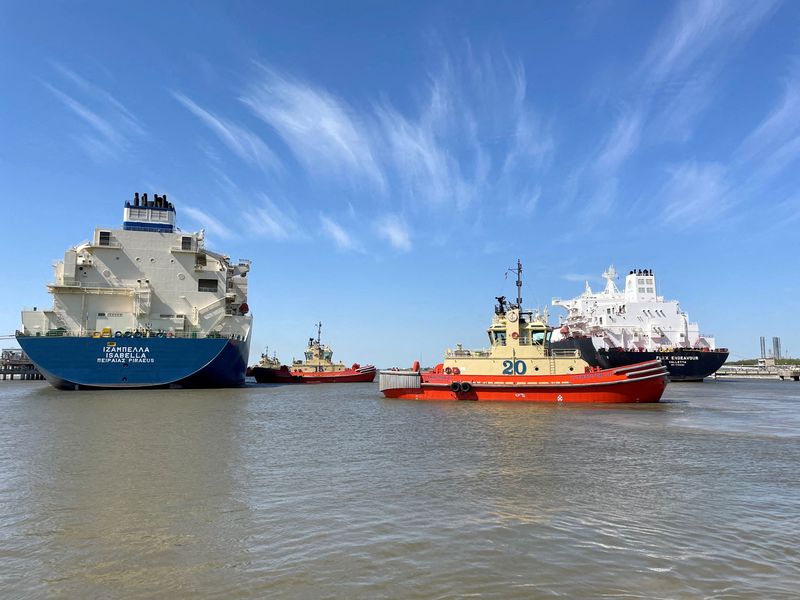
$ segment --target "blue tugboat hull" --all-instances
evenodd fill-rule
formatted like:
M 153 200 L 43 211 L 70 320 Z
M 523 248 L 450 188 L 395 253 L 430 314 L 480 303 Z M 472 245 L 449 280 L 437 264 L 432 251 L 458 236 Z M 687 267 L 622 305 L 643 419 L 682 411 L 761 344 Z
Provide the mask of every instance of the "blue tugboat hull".
M 61 389 L 178 387 L 192 388 L 233 387 L 244 385 L 250 341 L 221 338 L 174 338 L 150 337 L 146 338 L 124 337 L 107 338 L 18 336 L 16 340 L 43 376 L 55 387 Z

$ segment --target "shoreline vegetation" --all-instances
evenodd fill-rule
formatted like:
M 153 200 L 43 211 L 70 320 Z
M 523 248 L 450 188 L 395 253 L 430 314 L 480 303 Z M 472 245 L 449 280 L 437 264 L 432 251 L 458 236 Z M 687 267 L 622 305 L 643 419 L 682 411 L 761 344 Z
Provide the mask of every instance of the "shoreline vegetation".
M 744 359 L 733 361 L 727 361 L 724 365 L 733 366 L 758 366 L 758 359 Z M 800 365 L 800 358 L 782 358 L 775 360 L 775 366 L 793 366 Z

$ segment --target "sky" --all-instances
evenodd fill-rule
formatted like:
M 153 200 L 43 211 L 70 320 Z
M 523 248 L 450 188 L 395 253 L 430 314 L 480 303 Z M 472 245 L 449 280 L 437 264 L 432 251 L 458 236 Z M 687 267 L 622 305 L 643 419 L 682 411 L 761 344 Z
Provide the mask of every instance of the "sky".
M 586 280 L 601 289 L 605 267 L 654 269 L 660 295 L 679 300 L 683 309 L 737 359 L 759 353 L 759 336 L 781 336 L 784 352 L 800 356 L 800 259 L 800 3 L 775 1 L 379 2 L 29 2 L 4 0 L 0 6 L 0 244 L 8 270 L 0 295 L 0 335 L 19 328 L 21 308 L 50 305 L 46 284 L 65 249 L 89 238 L 95 226 L 120 226 L 123 202 L 136 192 L 165 193 L 175 204 L 181 229 L 206 232 L 207 247 L 252 262 L 249 301 L 254 317 L 252 359 L 267 347 L 285 361 L 300 355 L 319 320 L 336 359 L 382 366 L 438 363 L 447 347 L 484 347 L 495 295 L 515 296 L 514 280 L 505 270 L 523 260 L 525 306 L 545 309 L 553 298 L 578 296 Z M 562 309 L 550 307 L 552 324 Z

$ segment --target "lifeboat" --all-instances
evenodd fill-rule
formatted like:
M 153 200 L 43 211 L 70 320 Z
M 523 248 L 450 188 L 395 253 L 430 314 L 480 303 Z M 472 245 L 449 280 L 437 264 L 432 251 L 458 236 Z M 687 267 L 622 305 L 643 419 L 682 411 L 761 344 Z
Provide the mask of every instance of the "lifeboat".
M 380 371 L 379 390 L 388 398 L 430 400 L 552 402 L 646 403 L 659 401 L 668 383 L 668 369 L 658 360 L 647 360 L 617 368 L 603 369 L 586 363 L 577 349 L 557 350 L 549 348 L 552 329 L 538 313 L 523 310 L 520 292 L 515 303 L 510 303 L 502 296 L 498 297 L 491 325 L 487 330 L 490 346 L 482 350 L 467 350 L 459 346 L 446 352 L 444 362 L 429 370 L 421 370 L 417 363 L 409 370 Z M 522 288 L 522 264 L 517 262 L 517 290 Z

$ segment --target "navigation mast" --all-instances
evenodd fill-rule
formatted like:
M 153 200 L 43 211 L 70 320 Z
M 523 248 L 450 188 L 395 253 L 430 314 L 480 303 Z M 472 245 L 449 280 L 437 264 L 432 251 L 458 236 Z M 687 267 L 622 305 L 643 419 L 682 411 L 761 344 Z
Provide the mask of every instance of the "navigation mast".
M 318 331 L 317 334 L 317 356 L 318 360 L 317 371 L 320 372 L 322 371 L 322 367 L 321 362 L 322 358 L 321 339 L 321 329 L 322 325 L 321 321 L 316 324 L 315 325 Z
M 523 268 L 520 260 L 518 259 L 516 268 L 510 268 L 506 270 L 506 275 L 510 272 L 516 274 L 517 300 L 517 308 L 521 310 L 522 308 L 522 281 L 521 276 Z

